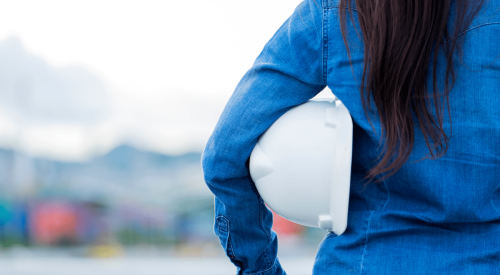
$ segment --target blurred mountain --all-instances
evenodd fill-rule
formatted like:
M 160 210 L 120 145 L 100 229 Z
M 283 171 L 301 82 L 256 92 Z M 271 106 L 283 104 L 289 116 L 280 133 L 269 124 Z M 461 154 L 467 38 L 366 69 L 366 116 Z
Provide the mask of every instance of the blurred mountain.
M 213 197 L 203 181 L 200 159 L 201 153 L 190 153 L 178 156 L 166 155 L 142 150 L 126 145 L 122 145 L 103 155 L 84 162 L 66 162 L 42 158 L 32 158 L 22 153 L 6 149 L 0 149 L 0 192 L 4 198 L 48 199 L 53 198 L 65 198 L 70 200 L 93 201 L 100 201 L 106 204 L 119 204 L 123 202 L 127 204 L 152 205 L 166 207 L 170 209 L 195 207 L 200 202 L 204 205 Z
M 11 37 L 0 42 L 0 106 L 25 121 L 51 121 L 94 122 L 102 119 L 109 115 L 109 103 L 107 87 L 104 83 L 96 74 L 81 66 L 76 65 L 59 68 L 52 66 L 43 58 L 28 52 L 17 37 Z
M 139 88 L 135 90 L 130 88 L 119 88 L 108 79 L 84 64 L 73 63 L 62 66 L 53 65 L 47 57 L 25 47 L 19 38 L 13 36 L 0 41 L 0 147 L 16 148 L 33 156 L 78 161 L 86 159 L 94 153 L 110 149 L 124 142 L 150 150 L 176 154 L 202 150 L 215 126 L 229 95 L 215 92 L 193 91 L 178 88 L 160 89 Z M 141 70 L 147 73 L 154 73 L 154 70 Z M 142 83 L 147 87 L 149 83 Z

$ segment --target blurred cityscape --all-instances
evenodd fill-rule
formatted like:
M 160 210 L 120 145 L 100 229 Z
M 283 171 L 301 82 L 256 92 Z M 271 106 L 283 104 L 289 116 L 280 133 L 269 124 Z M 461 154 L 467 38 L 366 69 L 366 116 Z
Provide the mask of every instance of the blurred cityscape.
M 179 1 L 4 1 L 0 13 L 0 275 L 115 274 L 119 275 L 192 274 L 219 275 L 235 273 L 235 268 L 225 256 L 218 239 L 213 233 L 214 213 L 214 198 L 204 182 L 200 161 L 202 149 L 234 88 L 272 35 L 293 11 L 300 1 L 197 1 L 193 2 Z M 274 230 L 279 234 L 279 258 L 289 275 L 310 274 L 317 248 L 326 234 L 323 230 L 301 227 L 274 214 Z M 331 95 L 331 91 L 325 90 L 322 96 Z
M 187 257 L 209 257 L 222 256 L 222 250 L 213 231 L 213 196 L 204 183 L 200 163 L 201 153 L 194 153 L 172 156 L 149 152 L 124 145 L 116 148 L 104 155 L 82 162 L 69 162 L 31 157 L 9 149 L 0 149 L 0 256 L 6 256 L 25 251 L 43 251 L 43 255 L 60 253 L 78 257 L 109 257 L 143 255 Z M 325 232 L 296 225 L 274 214 L 274 229 L 280 237 L 280 254 L 287 256 L 312 256 Z

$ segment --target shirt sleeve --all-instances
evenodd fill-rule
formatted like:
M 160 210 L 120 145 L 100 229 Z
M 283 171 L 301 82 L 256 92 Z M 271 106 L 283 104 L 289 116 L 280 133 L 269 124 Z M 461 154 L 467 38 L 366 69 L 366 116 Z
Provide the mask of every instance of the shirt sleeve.
M 265 131 L 282 115 L 292 107 L 303 103 L 315 96 L 325 87 L 325 73 L 323 65 L 322 14 L 321 0 L 304 0 L 265 46 L 253 65 L 242 78 L 228 102 L 207 144 L 202 156 L 202 165 L 206 184 L 215 196 L 215 220 L 214 231 L 227 255 L 238 270 L 238 274 L 257 275 L 285 274 L 277 258 L 277 235 L 272 229 L 272 213 L 265 205 L 250 176 L 247 161 L 260 135 Z

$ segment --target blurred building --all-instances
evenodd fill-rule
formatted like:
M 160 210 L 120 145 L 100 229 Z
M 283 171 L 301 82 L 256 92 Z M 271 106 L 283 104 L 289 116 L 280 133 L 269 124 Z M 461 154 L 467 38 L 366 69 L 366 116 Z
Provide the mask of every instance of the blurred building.
M 83 162 L 66 162 L 40 158 L 33 158 L 11 150 L 0 149 L 0 247 L 10 247 L 14 245 L 56 247 L 88 246 L 90 250 L 86 255 L 105 257 L 119 254 L 122 247 L 170 247 L 179 255 L 218 255 L 222 253 L 218 239 L 213 232 L 214 215 L 213 196 L 204 183 L 200 162 L 201 154 L 194 153 L 177 156 L 170 156 L 136 149 L 130 146 L 120 146 L 106 154 Z M 274 214 L 273 230 L 279 234 L 281 246 L 316 246 L 324 232 L 300 226 Z

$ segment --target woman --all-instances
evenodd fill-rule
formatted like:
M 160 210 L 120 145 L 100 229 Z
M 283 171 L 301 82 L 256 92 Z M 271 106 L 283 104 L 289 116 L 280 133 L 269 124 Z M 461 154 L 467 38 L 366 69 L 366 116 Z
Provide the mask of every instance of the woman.
M 241 274 L 285 274 L 277 258 L 277 235 L 271 230 L 272 214 L 265 206 L 249 175 L 247 160 L 259 136 L 290 108 L 307 101 L 328 86 L 350 111 L 354 124 L 351 186 L 347 229 L 343 235 L 328 234 L 319 247 L 313 274 L 500 274 L 500 84 L 500 0 L 388 0 L 384 1 L 358 0 L 304 0 L 267 44 L 251 68 L 243 77 L 226 106 L 204 152 L 202 162 L 207 185 L 215 195 L 215 230 L 227 255 Z

